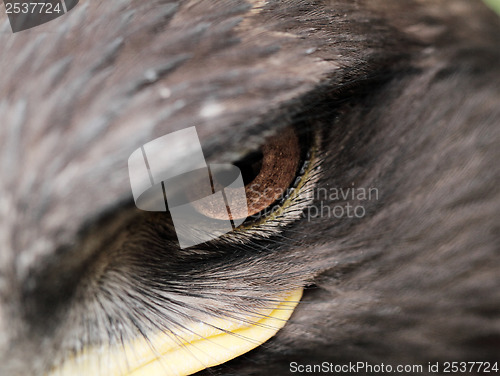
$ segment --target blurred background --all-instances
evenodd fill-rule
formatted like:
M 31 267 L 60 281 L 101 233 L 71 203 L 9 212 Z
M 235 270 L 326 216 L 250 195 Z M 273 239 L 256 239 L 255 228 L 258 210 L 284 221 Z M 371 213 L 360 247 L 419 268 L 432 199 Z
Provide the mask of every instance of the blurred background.
M 492 8 L 498 13 L 500 14 L 500 0 L 484 0 L 486 4 L 487 4 Z

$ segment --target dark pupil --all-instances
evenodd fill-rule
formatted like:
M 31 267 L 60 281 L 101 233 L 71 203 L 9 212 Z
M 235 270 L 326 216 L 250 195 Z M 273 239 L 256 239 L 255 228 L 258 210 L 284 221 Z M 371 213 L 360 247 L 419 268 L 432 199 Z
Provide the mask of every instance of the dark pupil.
M 257 176 L 261 170 L 263 158 L 263 154 L 261 150 L 257 151 L 249 154 L 239 161 L 234 164 L 241 170 L 243 179 L 245 185 L 247 185 L 253 181 Z

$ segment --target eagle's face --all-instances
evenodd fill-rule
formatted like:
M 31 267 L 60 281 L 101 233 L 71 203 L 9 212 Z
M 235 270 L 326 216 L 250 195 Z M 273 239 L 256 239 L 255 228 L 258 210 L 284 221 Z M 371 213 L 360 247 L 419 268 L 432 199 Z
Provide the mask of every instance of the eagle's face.
M 464 1 L 435 2 L 422 0 L 338 1 L 112 1 L 83 1 L 69 14 L 37 28 L 11 35 L 5 14 L 0 16 L 0 219 L 0 375 L 89 374 L 185 374 L 223 363 L 206 374 L 282 375 L 301 364 L 368 362 L 375 364 L 426 364 L 431 361 L 494 360 L 500 341 L 498 214 L 500 210 L 498 152 L 500 110 L 499 19 L 480 2 Z M 186 249 L 179 248 L 170 214 L 141 211 L 134 206 L 127 167 L 129 154 L 153 139 L 195 125 L 208 163 L 234 163 L 244 171 L 245 185 L 258 190 L 247 197 L 253 214 L 242 226 L 218 239 Z M 270 200 L 267 192 L 283 192 Z

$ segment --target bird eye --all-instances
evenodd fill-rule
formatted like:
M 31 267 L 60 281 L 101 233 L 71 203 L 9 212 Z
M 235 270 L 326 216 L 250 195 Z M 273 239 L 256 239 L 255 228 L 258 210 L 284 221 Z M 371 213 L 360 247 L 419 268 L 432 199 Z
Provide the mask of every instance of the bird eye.
M 260 149 L 249 154 L 235 164 L 241 171 L 245 189 L 246 202 L 241 203 L 231 208 L 230 218 L 234 220 L 248 218 L 253 219 L 275 203 L 287 197 L 297 176 L 299 167 L 303 158 L 302 148 L 296 129 L 289 127 L 279 134 L 268 138 Z M 222 219 L 226 218 L 226 212 L 215 211 L 212 206 L 199 204 L 195 206 L 199 212 L 211 218 Z M 225 188 L 221 185 L 217 182 L 216 178 L 212 176 L 215 189 L 220 190 Z M 226 192 L 232 188 L 226 188 Z
M 242 172 L 247 200 L 248 218 L 237 230 L 247 230 L 266 223 L 281 226 L 291 222 L 298 218 L 306 204 L 310 202 L 309 196 L 319 175 L 319 165 L 317 159 L 317 152 L 319 140 L 319 133 L 311 130 L 300 130 L 296 127 L 290 127 L 267 139 L 260 149 L 235 163 Z

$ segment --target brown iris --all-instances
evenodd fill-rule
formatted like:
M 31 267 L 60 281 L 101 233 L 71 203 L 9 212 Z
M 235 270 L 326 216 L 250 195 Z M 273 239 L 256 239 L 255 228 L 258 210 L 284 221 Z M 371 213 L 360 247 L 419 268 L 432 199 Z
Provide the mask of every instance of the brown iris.
M 301 157 L 301 150 L 296 132 L 293 128 L 288 128 L 268 139 L 259 152 L 253 154 L 236 164 L 241 170 L 245 184 L 246 203 L 235 203 L 230 210 L 230 218 L 234 220 L 254 215 L 262 211 L 278 200 L 286 196 L 287 190 L 295 179 Z M 227 219 L 227 211 L 219 212 L 210 205 L 197 205 L 197 210 L 208 217 L 218 219 Z M 223 189 L 215 180 L 214 187 L 217 191 Z M 227 193 L 231 188 L 225 188 Z
M 256 177 L 245 186 L 248 208 L 248 215 L 250 216 L 260 212 L 279 199 L 285 196 L 287 190 L 295 179 L 300 160 L 301 152 L 297 136 L 293 128 L 288 128 L 279 134 L 269 139 L 262 149 L 262 162 L 260 170 Z

